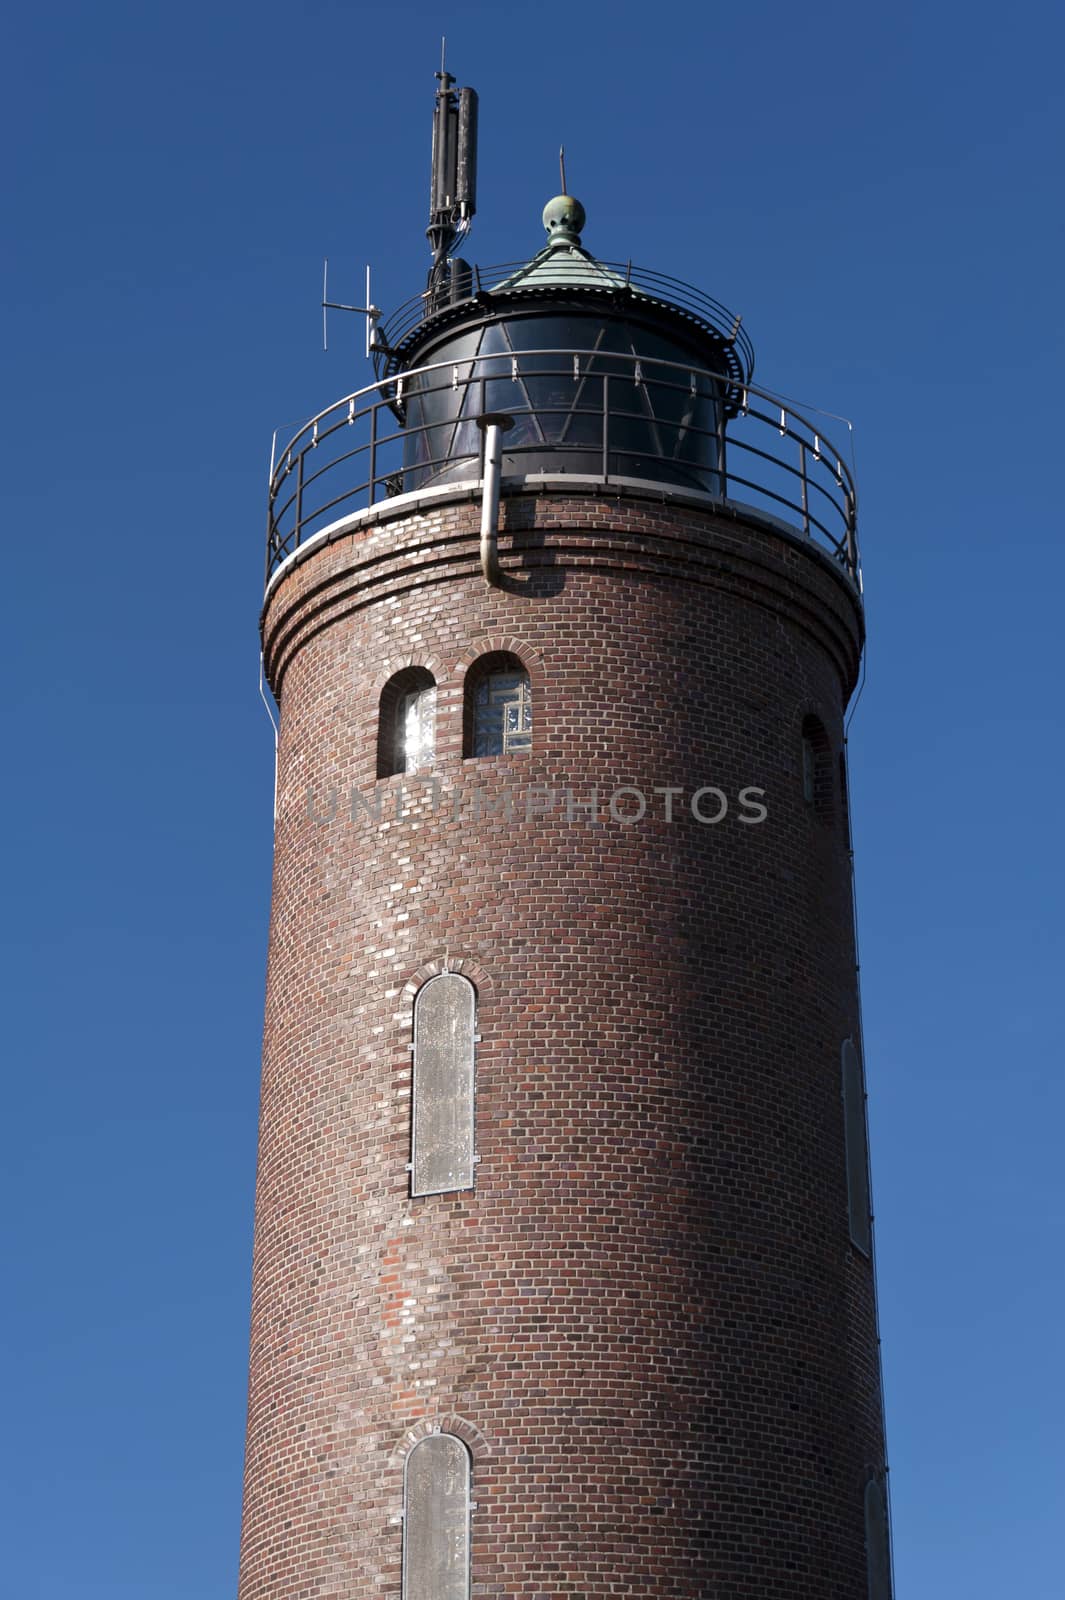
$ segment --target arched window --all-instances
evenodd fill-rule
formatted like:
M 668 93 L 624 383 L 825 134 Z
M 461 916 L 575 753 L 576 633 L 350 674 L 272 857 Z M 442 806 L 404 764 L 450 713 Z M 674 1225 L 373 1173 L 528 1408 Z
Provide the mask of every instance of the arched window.
M 852 1040 L 848 1038 L 842 1045 L 841 1060 L 847 1191 L 850 1238 L 855 1246 L 866 1255 L 871 1255 L 871 1212 L 864 1077 L 857 1050 Z
M 397 674 L 386 684 L 381 696 L 379 718 L 377 776 L 381 777 L 430 770 L 434 764 L 435 748 L 436 687 L 432 674 L 424 668 L 411 667 Z
M 802 788 L 804 801 L 811 806 L 820 820 L 830 823 L 833 813 L 833 775 L 830 743 L 823 725 L 816 716 L 809 715 L 804 718 L 801 732 Z
M 442 1433 L 428 1436 L 414 1446 L 407 1458 L 404 1475 L 403 1561 L 403 1600 L 469 1600 L 471 1579 L 470 1524 L 471 1492 L 471 1456 L 466 1446 L 456 1436 Z
M 867 1566 L 868 1600 L 892 1600 L 889 1522 L 885 1486 L 882 1477 L 871 1477 L 868 1481 L 864 1493 L 865 1531 Z
M 415 997 L 412 1084 L 411 1194 L 415 1196 L 471 1188 L 474 1184 L 474 1071 L 476 1032 L 476 992 L 469 980 L 457 973 L 443 973 L 425 982 Z
M 532 743 L 533 710 L 529 675 L 518 657 L 507 652 L 495 652 L 479 658 L 467 671 L 465 683 L 464 714 L 464 757 L 476 757 L 515 753 L 530 750 Z

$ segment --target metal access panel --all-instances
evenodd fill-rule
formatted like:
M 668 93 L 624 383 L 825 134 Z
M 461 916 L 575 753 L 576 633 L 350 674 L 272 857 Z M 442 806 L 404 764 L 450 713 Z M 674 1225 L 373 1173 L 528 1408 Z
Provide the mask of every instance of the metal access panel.
M 419 1442 L 406 1460 L 403 1569 L 403 1600 L 469 1600 L 471 1571 L 470 1552 L 470 1508 L 471 1462 L 469 1452 L 458 1437 L 437 1433 Z
M 866 1255 L 871 1254 L 871 1211 L 864 1079 L 860 1060 L 853 1041 L 849 1039 L 842 1044 L 841 1059 L 849 1223 L 852 1242 Z
M 415 999 L 413 1057 L 411 1194 L 420 1195 L 472 1188 L 474 1181 L 474 1067 L 476 995 L 472 984 L 458 973 L 445 973 L 429 980 L 419 991 Z

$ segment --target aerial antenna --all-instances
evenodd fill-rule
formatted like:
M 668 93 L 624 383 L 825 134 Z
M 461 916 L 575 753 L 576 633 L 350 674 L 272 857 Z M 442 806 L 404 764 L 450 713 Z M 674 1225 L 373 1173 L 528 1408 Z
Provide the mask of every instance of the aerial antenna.
M 440 285 L 446 274 L 448 258 L 456 242 L 467 233 L 476 209 L 476 160 L 478 99 L 474 89 L 455 89 L 455 77 L 446 70 L 446 43 L 443 39 L 433 120 L 430 207 L 427 235 L 433 255 L 433 263 L 429 276 L 430 290 Z
M 561 188 L 561 195 L 568 195 L 566 178 L 565 161 L 565 153 L 564 144 L 559 149 L 559 157 Z
M 365 354 L 368 360 L 374 351 L 385 350 L 385 345 L 377 339 L 377 324 L 382 314 L 380 309 L 373 304 L 371 297 L 371 271 L 367 263 L 365 275 L 365 306 L 360 306 L 330 301 L 328 297 L 328 258 L 325 257 L 323 267 L 322 311 L 323 315 L 323 350 L 328 350 L 327 333 L 327 310 L 334 309 L 365 316 Z

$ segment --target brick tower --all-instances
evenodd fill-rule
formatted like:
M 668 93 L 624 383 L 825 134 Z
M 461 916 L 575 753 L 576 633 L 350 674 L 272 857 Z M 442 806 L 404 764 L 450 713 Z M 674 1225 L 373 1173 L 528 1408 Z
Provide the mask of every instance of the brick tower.
M 738 319 L 700 293 L 657 273 L 598 261 L 582 243 L 583 207 L 564 193 L 545 207 L 546 246 L 525 265 L 477 271 L 454 254 L 473 214 L 475 97 L 442 72 L 436 100 L 429 286 L 373 334 L 377 382 L 327 409 L 274 454 L 263 644 L 266 675 L 282 710 L 256 1216 L 241 1600 L 608 1600 L 888 1600 L 890 1560 L 843 736 L 863 640 L 853 483 L 818 425 L 752 383 L 753 353 Z

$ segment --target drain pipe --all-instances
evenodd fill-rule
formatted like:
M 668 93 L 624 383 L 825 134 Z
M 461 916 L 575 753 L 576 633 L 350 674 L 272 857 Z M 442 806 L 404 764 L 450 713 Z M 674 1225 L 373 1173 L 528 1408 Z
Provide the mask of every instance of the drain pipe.
M 477 424 L 484 434 L 484 459 L 482 483 L 482 507 L 480 537 L 480 556 L 483 575 L 489 585 L 500 586 L 502 576 L 498 560 L 497 537 L 499 510 L 503 433 L 513 427 L 514 419 L 508 413 L 483 413 L 477 420 Z

